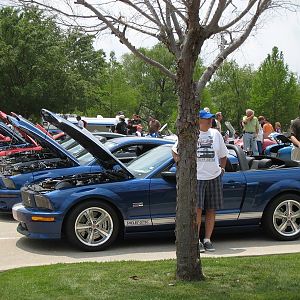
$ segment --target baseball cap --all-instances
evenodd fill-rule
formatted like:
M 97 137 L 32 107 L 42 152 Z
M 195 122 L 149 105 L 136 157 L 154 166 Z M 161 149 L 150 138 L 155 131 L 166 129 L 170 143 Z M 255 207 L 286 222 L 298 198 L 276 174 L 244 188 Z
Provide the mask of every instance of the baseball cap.
M 199 113 L 199 117 L 202 119 L 206 119 L 215 118 L 215 115 L 210 113 L 211 112 L 208 112 L 204 110 L 200 110 Z

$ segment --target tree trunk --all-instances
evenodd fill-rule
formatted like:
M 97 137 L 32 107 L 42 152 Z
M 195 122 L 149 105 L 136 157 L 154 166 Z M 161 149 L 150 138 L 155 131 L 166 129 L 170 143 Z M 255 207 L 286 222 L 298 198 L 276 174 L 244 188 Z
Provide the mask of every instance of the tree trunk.
M 198 133 L 198 116 L 199 106 L 196 100 L 195 86 L 192 80 L 192 75 L 185 71 L 183 66 L 178 63 L 178 78 L 177 85 L 179 97 L 179 114 L 177 119 L 178 149 L 179 159 L 177 171 L 177 196 L 176 219 L 176 243 L 177 265 L 177 271 L 176 275 L 178 280 L 200 280 L 204 278 L 202 271 L 201 262 L 198 247 L 198 233 L 196 219 L 196 206 L 197 202 L 196 187 L 197 183 L 196 176 L 196 145 Z

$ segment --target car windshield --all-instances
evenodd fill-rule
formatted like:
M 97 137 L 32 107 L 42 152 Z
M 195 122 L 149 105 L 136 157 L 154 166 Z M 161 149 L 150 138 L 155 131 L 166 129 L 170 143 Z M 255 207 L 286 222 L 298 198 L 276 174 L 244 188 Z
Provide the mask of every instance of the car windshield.
M 172 155 L 170 146 L 163 145 L 155 148 L 147 152 L 131 162 L 127 165 L 128 170 L 136 177 L 139 178 L 143 178 L 145 177 L 158 167 L 162 165 L 166 160 L 170 159 Z

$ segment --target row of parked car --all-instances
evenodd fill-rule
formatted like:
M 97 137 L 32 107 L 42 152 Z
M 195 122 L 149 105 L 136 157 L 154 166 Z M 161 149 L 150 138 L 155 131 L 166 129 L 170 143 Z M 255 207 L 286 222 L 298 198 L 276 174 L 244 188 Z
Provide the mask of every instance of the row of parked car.
M 29 145 L 29 141 L 20 145 L 14 144 L 9 146 L 25 150 L 2 157 L 0 164 L 0 211 L 7 212 L 12 211 L 14 218 L 19 221 L 18 231 L 29 238 L 38 239 L 55 239 L 66 238 L 74 245 L 86 251 L 95 251 L 104 249 L 110 245 L 119 237 L 174 234 L 176 207 L 176 165 L 173 160 L 171 150 L 174 141 L 168 139 L 145 137 L 120 137 L 108 140 L 109 132 L 105 138 L 99 133 L 92 133 L 85 129 L 80 128 L 50 111 L 43 109 L 41 113 L 44 120 L 64 133 L 68 138 L 58 141 L 27 120 L 17 115 L 7 116 L 7 120 L 14 126 L 12 140 L 16 135 L 15 130 L 33 140 L 40 149 L 27 150 L 25 145 Z M 247 157 L 240 147 L 228 145 L 230 154 L 223 179 L 225 208 L 217 212 L 216 227 L 226 229 L 234 227 L 245 228 L 263 226 L 266 232 L 274 238 L 282 240 L 292 240 L 300 237 L 300 165 L 296 162 L 270 157 Z

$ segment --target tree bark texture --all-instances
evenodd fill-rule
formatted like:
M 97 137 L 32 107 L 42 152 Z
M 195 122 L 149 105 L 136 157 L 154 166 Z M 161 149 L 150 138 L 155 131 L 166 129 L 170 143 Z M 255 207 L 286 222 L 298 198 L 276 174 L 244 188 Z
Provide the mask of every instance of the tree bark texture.
M 197 42 L 193 42 L 194 44 L 187 48 L 191 49 L 179 60 L 177 74 L 178 74 L 177 85 L 179 101 L 177 124 L 179 162 L 177 168 L 177 195 L 176 218 L 176 244 L 177 266 L 176 278 L 180 280 L 199 280 L 204 277 L 202 271 L 201 262 L 198 249 L 198 232 L 196 218 L 197 195 L 196 190 L 197 183 L 196 176 L 196 145 L 198 133 L 198 118 L 199 104 L 196 99 L 196 86 L 193 82 L 193 72 L 197 57 L 194 52 L 200 51 L 201 45 Z

